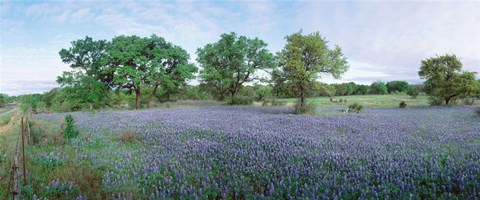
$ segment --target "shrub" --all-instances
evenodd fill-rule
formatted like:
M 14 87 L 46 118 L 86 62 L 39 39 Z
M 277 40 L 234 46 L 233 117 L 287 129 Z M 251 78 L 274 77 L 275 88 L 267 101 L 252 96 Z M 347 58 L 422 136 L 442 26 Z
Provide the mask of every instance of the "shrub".
M 400 102 L 399 107 L 402 108 L 406 108 L 407 107 L 407 103 L 405 101 L 401 101 L 403 102 Z
M 287 102 L 282 100 L 280 100 L 276 98 L 272 98 L 271 101 L 271 105 L 274 106 L 283 106 L 287 104 Z
M 465 98 L 464 101 L 464 105 L 474 105 L 474 99 L 472 98 L 473 99 Z
M 443 99 L 438 97 L 430 96 L 429 99 L 429 104 L 433 106 L 439 106 L 443 105 Z
M 43 113 L 47 111 L 47 104 L 44 102 L 40 102 L 37 104 L 36 111 L 38 113 Z
M 348 106 L 348 113 L 359 113 L 363 111 L 363 106 L 359 104 L 356 102 Z
M 412 86 L 410 86 L 407 90 L 407 95 L 408 95 L 412 98 L 414 99 L 418 97 L 417 96 L 419 95 L 419 92 L 417 88 Z
M 77 137 L 79 133 L 78 132 L 75 128 L 74 124 L 74 120 L 72 116 L 69 114 L 65 116 L 65 126 L 63 132 L 64 137 L 67 138 L 73 138 Z
M 245 96 L 240 96 L 240 95 L 236 97 L 236 101 L 234 103 L 232 99 L 233 98 L 228 98 L 227 100 L 227 104 L 230 105 L 249 105 L 253 104 L 253 97 Z

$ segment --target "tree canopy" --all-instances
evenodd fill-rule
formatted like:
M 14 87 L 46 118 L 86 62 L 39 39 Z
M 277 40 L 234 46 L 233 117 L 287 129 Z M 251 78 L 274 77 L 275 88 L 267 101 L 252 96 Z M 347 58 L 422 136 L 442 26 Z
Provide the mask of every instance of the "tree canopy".
M 156 97 L 157 89 L 160 86 L 167 93 L 172 93 L 182 84 L 187 80 L 192 78 L 197 69 L 193 64 L 188 63 L 189 55 L 185 50 L 166 41 L 162 38 L 155 35 L 150 37 L 128 36 L 121 35 L 113 38 L 111 42 L 104 40 L 100 40 L 96 41 L 89 37 L 82 40 L 72 41 L 70 49 L 62 49 L 59 53 L 63 62 L 68 63 L 73 70 L 65 72 L 57 78 L 57 82 L 67 89 L 65 92 L 69 91 L 74 94 L 66 95 L 75 98 L 80 98 L 80 102 L 88 103 L 91 109 L 93 104 L 100 104 L 105 101 L 107 91 L 113 89 L 134 92 L 136 96 L 135 102 L 136 108 L 140 108 L 140 102 L 142 91 L 147 88 L 151 88 L 152 93 L 150 97 Z
M 442 104 L 449 105 L 450 102 L 460 97 L 467 97 L 476 94 L 480 88 L 477 81 L 475 79 L 476 72 L 461 71 L 463 66 L 459 59 L 454 55 L 447 54 L 426 59 L 421 61 L 421 65 L 419 75 L 422 79 L 426 79 L 425 83 L 425 91 L 431 98 L 433 104 Z
M 220 40 L 214 43 L 205 45 L 204 47 L 197 50 L 197 61 L 203 69 L 200 72 L 201 83 L 205 85 L 218 99 L 222 100 L 229 94 L 231 98 L 231 103 L 236 104 L 237 93 L 243 84 L 251 81 L 260 79 L 257 73 L 260 70 L 266 70 L 274 67 L 273 60 L 273 55 L 266 49 L 267 45 L 264 41 L 257 38 L 251 39 L 244 36 L 237 36 L 234 32 L 227 34 L 222 34 Z
M 330 75 L 337 79 L 347 71 L 349 67 L 348 63 L 339 46 L 335 46 L 333 49 L 329 49 L 327 42 L 318 32 L 315 32 L 304 36 L 301 31 L 288 36 L 286 36 L 287 43 L 281 52 L 278 53 L 278 61 L 280 69 L 278 71 L 274 72 L 281 81 L 276 81 L 289 86 L 287 86 L 299 99 L 299 108 L 302 109 L 305 105 L 305 100 L 311 93 L 314 84 L 321 75 Z

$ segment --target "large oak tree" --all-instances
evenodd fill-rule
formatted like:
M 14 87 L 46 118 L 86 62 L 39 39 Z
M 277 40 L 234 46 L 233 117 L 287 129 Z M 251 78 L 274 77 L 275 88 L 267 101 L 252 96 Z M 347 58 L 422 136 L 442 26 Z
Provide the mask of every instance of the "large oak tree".
M 121 35 L 114 38 L 108 51 L 109 55 L 109 63 L 111 68 L 114 72 L 114 83 L 117 87 L 126 89 L 135 93 L 136 97 L 136 108 L 140 108 L 140 101 L 142 93 L 142 88 L 153 87 L 153 91 L 151 96 L 155 96 L 158 87 L 163 86 L 170 91 L 177 89 L 179 85 L 188 79 L 193 78 L 193 74 L 198 69 L 192 64 L 188 63 L 189 56 L 187 52 L 180 47 L 167 42 L 163 38 L 153 35 L 151 37 L 125 36 Z
M 430 95 L 433 104 L 445 103 L 445 105 L 449 105 L 451 101 L 460 97 L 466 97 L 477 94 L 479 89 L 478 83 L 475 79 L 476 72 L 470 72 L 462 71 L 463 66 L 459 59 L 454 55 L 447 54 L 426 59 L 421 61 L 420 71 L 418 73 L 421 78 L 426 79 L 424 89 L 428 95 Z
M 277 57 L 280 69 L 274 73 L 276 77 L 280 78 L 284 84 L 288 85 L 288 87 L 299 99 L 299 107 L 301 111 L 305 106 L 305 100 L 311 92 L 314 87 L 317 80 L 321 75 L 330 75 L 335 78 L 340 78 L 349 68 L 348 62 L 344 56 L 340 47 L 336 46 L 332 49 L 329 48 L 327 44 L 328 42 L 317 32 L 312 33 L 304 36 L 300 31 L 286 37 L 287 43 L 281 52 L 279 52 Z
M 214 43 L 205 45 L 204 47 L 197 50 L 197 60 L 203 69 L 200 72 L 200 82 L 210 88 L 210 91 L 216 95 L 218 99 L 223 100 L 227 95 L 231 95 L 232 104 L 236 104 L 237 93 L 243 84 L 259 78 L 258 74 L 255 74 L 260 70 L 268 69 L 274 67 L 273 60 L 273 55 L 266 48 L 268 44 L 257 38 L 251 39 L 244 36 L 237 36 L 234 32 L 227 34 L 222 34 L 220 40 Z

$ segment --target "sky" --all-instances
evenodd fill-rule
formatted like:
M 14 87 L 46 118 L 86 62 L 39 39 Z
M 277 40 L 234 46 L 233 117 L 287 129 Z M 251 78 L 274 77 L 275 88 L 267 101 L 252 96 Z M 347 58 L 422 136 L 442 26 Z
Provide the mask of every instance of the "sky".
M 232 32 L 252 38 L 257 37 L 268 43 L 268 49 L 273 53 L 280 51 L 285 46 L 285 36 L 300 31 L 306 34 L 317 31 L 328 40 L 330 46 L 340 45 L 350 65 L 349 71 L 339 80 L 323 75 L 320 81 L 329 83 L 348 82 L 367 84 L 377 81 L 405 80 L 411 83 L 421 83 L 418 73 L 421 60 L 443 54 L 455 54 L 461 59 L 465 70 L 480 72 L 480 1 L 290 1 L 149 1 L 96 0 L 90 1 L 0 1 L 0 93 L 15 95 L 30 93 L 41 93 L 59 86 L 54 80 L 64 71 L 70 70 L 68 64 L 62 63 L 58 52 L 62 49 L 71 47 L 70 42 L 90 36 L 97 40 L 102 39 L 110 40 L 117 35 L 136 35 L 146 37 L 154 34 L 186 49 L 195 64 L 196 49 L 219 40 L 221 34 Z M 194 80 L 192 84 L 199 83 Z

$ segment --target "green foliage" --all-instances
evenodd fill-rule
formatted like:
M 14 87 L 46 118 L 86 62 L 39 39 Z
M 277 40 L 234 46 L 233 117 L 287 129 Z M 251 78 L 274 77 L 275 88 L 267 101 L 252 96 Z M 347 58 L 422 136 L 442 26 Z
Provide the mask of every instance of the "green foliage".
M 398 81 L 393 81 L 387 82 L 386 87 L 387 85 L 388 93 L 395 93 L 397 92 L 402 93 L 407 92 L 410 87 L 409 86 L 408 82 L 404 81 L 400 81 L 396 80 Z
M 195 86 L 186 85 L 179 87 L 178 93 L 175 94 L 175 99 L 178 100 L 210 100 L 211 98 L 207 91 L 203 90 L 201 90 L 199 86 Z
M 65 120 L 63 132 L 64 137 L 68 139 L 77 137 L 79 133 L 76 129 L 74 124 L 75 122 L 73 117 L 69 114 L 68 113 L 65 117 Z
M 62 88 L 54 88 L 49 91 L 43 94 L 42 101 L 46 103 L 46 107 L 49 108 L 51 107 L 54 102 L 53 103 L 54 98 L 58 95 L 61 89 Z
M 399 103 L 399 107 L 402 108 L 406 108 L 407 107 L 407 103 L 404 101 L 403 101 Z
M 295 103 L 295 107 L 294 107 L 296 115 L 297 114 L 303 114 L 310 115 L 314 115 L 316 111 L 316 104 L 313 102 L 309 102 L 302 105 L 302 103 L 300 99 L 297 99 L 297 102 Z
M 153 88 L 150 97 L 155 97 L 157 92 L 158 87 L 162 87 L 165 94 L 169 95 L 176 92 L 179 86 L 185 83 L 185 81 L 192 78 L 197 69 L 193 64 L 188 63 L 189 55 L 185 50 L 166 41 L 161 37 L 153 35 L 151 37 L 125 36 L 114 37 L 108 50 L 109 56 L 109 62 L 112 65 L 111 70 L 115 72 L 113 76 L 113 84 L 119 88 L 123 88 L 131 92 L 135 92 L 135 107 L 139 109 L 142 92 L 142 87 L 149 86 Z
M 21 193 L 23 198 L 28 199 L 33 199 L 34 191 L 33 187 L 30 183 L 30 185 L 21 186 Z
M 267 43 L 257 38 L 251 39 L 244 36 L 237 36 L 234 32 L 227 34 L 222 34 L 221 38 L 218 42 L 206 45 L 202 48 L 197 49 L 197 61 L 203 69 L 200 72 L 201 84 L 205 86 L 203 88 L 210 92 L 215 96 L 217 100 L 222 100 L 231 95 L 231 101 L 236 105 L 237 98 L 237 94 L 244 83 L 250 82 L 254 80 L 262 80 L 256 72 L 260 70 L 266 70 L 274 67 L 273 60 L 273 55 L 267 49 Z
M 5 98 L 4 94 L 0 94 L 0 107 L 4 107 L 6 103 L 6 96 Z
M 253 102 L 254 98 L 249 96 L 244 96 L 238 95 L 240 96 L 237 96 L 235 101 L 230 97 L 227 98 L 227 104 L 230 105 L 249 105 L 253 104 Z
M 35 157 L 34 162 L 37 165 L 43 168 L 48 169 L 54 169 L 58 167 L 62 166 L 66 164 L 66 159 L 61 158 L 56 155 L 49 153 L 51 154 L 41 155 Z
M 480 86 L 475 78 L 476 72 L 468 72 L 462 71 L 462 64 L 456 56 L 447 54 L 447 55 L 438 56 L 433 58 L 422 60 L 419 75 L 422 79 L 426 79 L 425 84 L 425 92 L 432 98 L 432 105 L 438 105 L 442 104 L 447 105 L 460 97 L 465 97 L 476 96 L 480 91 Z M 442 100 L 442 103 L 437 102 Z
M 266 99 L 271 97 L 272 95 L 272 87 L 268 85 L 254 84 L 253 88 L 255 99 L 255 101 L 262 101 Z
M 333 84 L 333 85 L 335 88 L 335 96 L 344 96 L 351 95 L 355 93 L 357 89 L 357 85 L 353 82 L 348 82 L 350 83 Z
M 286 37 L 287 43 L 281 52 L 278 53 L 277 60 L 280 66 L 280 70 L 275 71 L 275 78 L 278 78 L 274 82 L 277 84 L 283 85 L 290 90 L 290 92 L 300 99 L 300 107 L 306 106 L 305 99 L 311 94 L 317 80 L 321 74 L 330 75 L 338 79 L 347 71 L 349 67 L 340 47 L 336 46 L 332 49 L 328 48 L 327 41 L 317 32 L 311 33 L 313 34 L 304 35 L 300 32 L 287 36 Z M 301 113 L 301 112 L 309 109 L 303 108 L 297 110 Z
M 356 102 L 348 106 L 348 111 L 346 112 L 351 113 L 359 113 L 363 111 L 363 106 L 359 104 Z
M 20 105 L 21 111 L 25 113 L 28 112 L 30 106 L 32 106 L 32 109 L 35 110 L 38 103 L 41 102 L 42 98 L 42 95 L 40 94 L 30 94 L 26 95 L 21 95 L 20 98 Z
M 433 96 L 429 96 L 429 104 L 433 106 L 440 106 L 444 105 L 444 102 L 442 98 L 440 97 Z
M 381 81 L 376 81 L 370 85 L 369 93 L 372 94 L 379 94 L 381 95 L 388 94 L 388 89 L 385 83 Z
M 64 63 L 68 63 L 74 71 L 65 72 L 57 78 L 57 82 L 64 87 L 70 87 L 66 92 L 70 93 L 63 96 L 62 102 L 53 106 L 52 97 L 45 101 L 47 105 L 58 108 L 57 110 L 79 110 L 83 108 L 87 108 L 92 109 L 96 107 L 104 107 L 107 103 L 110 94 L 108 91 L 113 88 L 118 89 L 124 89 L 130 92 L 135 92 L 135 105 L 138 109 L 141 100 L 148 103 L 148 98 L 157 97 L 157 92 L 160 87 L 163 93 L 169 100 L 170 95 L 176 93 L 179 87 L 185 84 L 186 80 L 193 78 L 193 74 L 198 70 L 193 64 L 188 63 L 189 55 L 185 50 L 166 41 L 163 38 L 152 35 L 151 37 L 123 36 L 114 37 L 111 42 L 103 40 L 95 41 L 90 37 L 72 42 L 72 47 L 68 49 L 62 49 L 59 53 Z M 142 92 L 147 88 L 151 88 L 150 94 L 146 94 L 147 98 L 142 99 Z
M 413 86 L 409 86 L 407 90 L 407 95 L 411 96 L 410 97 L 415 99 L 419 95 L 419 91 L 418 87 Z
M 369 86 L 365 85 L 357 85 L 356 89 L 354 93 L 356 95 L 364 95 L 368 94 Z
M 44 102 L 40 102 L 37 104 L 36 111 L 38 113 L 43 113 L 47 111 L 47 104 Z

